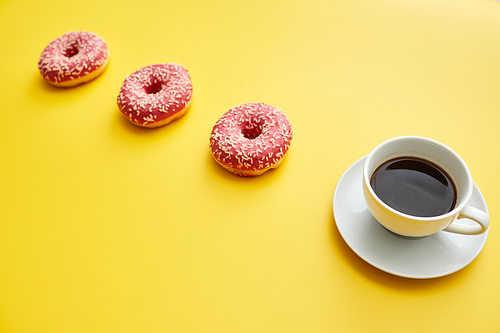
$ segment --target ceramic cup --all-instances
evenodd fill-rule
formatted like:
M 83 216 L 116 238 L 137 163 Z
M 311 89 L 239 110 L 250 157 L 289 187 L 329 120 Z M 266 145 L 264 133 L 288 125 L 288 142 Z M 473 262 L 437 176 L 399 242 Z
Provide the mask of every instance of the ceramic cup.
M 363 194 L 369 210 L 378 222 L 387 229 L 399 235 L 410 237 L 419 237 L 431 235 L 442 230 L 455 233 L 469 235 L 476 235 L 485 232 L 489 226 L 489 216 L 484 212 L 468 205 L 473 193 L 473 183 L 469 169 L 461 157 L 446 145 L 431 139 L 415 136 L 404 136 L 390 139 L 375 147 L 367 157 L 363 169 Z M 394 158 L 411 156 L 427 160 L 443 169 L 451 178 L 455 185 L 457 193 L 456 204 L 451 211 L 442 215 L 429 217 L 421 217 L 405 214 L 389 206 L 378 197 L 370 184 L 371 177 L 377 167 L 385 162 Z M 464 224 L 459 221 L 462 219 L 468 219 L 477 223 Z

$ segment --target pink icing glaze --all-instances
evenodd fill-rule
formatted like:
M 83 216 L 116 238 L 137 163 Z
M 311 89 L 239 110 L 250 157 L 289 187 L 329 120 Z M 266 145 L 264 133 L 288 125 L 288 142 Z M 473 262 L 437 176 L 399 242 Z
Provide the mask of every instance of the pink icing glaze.
M 105 41 L 100 37 L 94 33 L 83 31 L 77 31 L 64 34 L 48 44 L 41 54 L 38 64 L 39 71 L 45 80 L 55 84 L 81 78 L 95 71 L 108 62 L 109 52 Z
M 289 148 L 293 134 L 291 126 L 285 114 L 277 108 L 263 103 L 248 103 L 231 108 L 214 125 L 210 138 L 210 149 L 215 159 L 220 163 L 233 169 L 249 171 L 256 171 L 271 168 L 279 164 L 286 154 Z
M 160 122 L 164 122 L 175 116 L 190 105 L 192 96 L 193 88 L 190 77 L 187 71 L 183 66 L 173 63 L 148 65 L 127 76 L 121 87 L 117 100 L 118 107 L 121 111 L 132 123 L 143 126 L 147 126 Z

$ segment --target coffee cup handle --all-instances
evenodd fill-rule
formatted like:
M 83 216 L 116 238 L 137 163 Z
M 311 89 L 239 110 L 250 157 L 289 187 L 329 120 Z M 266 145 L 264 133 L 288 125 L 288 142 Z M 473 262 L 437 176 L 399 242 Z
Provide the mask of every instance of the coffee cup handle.
M 464 210 L 458 215 L 457 219 L 452 222 L 449 226 L 444 229 L 444 231 L 461 234 L 468 235 L 476 235 L 484 233 L 489 227 L 489 221 L 490 223 L 489 215 L 479 209 L 470 206 L 466 206 Z M 456 222 L 464 218 L 470 219 L 478 224 L 472 225 L 465 225 Z

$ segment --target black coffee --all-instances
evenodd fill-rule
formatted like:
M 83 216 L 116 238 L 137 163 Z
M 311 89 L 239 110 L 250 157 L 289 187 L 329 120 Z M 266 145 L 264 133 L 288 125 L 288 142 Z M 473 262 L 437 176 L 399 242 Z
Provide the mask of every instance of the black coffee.
M 428 217 L 441 215 L 450 212 L 455 207 L 457 196 L 456 188 L 449 175 L 438 166 L 431 162 L 424 159 L 412 157 L 399 157 L 391 160 L 384 163 L 376 169 L 371 178 L 370 184 L 377 195 L 384 203 L 399 211 L 410 215 L 422 217 Z

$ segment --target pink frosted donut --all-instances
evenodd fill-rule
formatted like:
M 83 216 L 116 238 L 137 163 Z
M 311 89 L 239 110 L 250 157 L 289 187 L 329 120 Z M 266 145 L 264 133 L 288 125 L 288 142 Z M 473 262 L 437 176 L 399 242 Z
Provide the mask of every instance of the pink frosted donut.
M 291 125 L 283 112 L 277 108 L 263 103 L 248 103 L 231 108 L 215 124 L 210 136 L 210 150 L 216 162 L 229 171 L 240 176 L 257 176 L 272 168 L 277 168 L 282 162 L 289 148 L 293 135 Z
M 122 85 L 117 99 L 117 103 L 120 110 L 133 124 L 140 126 L 153 128 L 165 125 L 172 121 L 181 117 L 186 113 L 191 103 L 193 88 L 191 80 L 187 71 L 183 66 L 173 63 L 167 63 L 165 64 L 155 64 L 144 67 L 126 77 Z
M 56 86 L 63 87 L 70 87 L 90 81 L 99 76 L 105 69 L 108 63 L 109 57 L 109 51 L 105 41 L 100 37 L 94 33 L 83 31 L 77 31 L 64 34 L 48 44 L 41 54 L 38 64 L 39 71 L 44 79 L 48 82 Z

